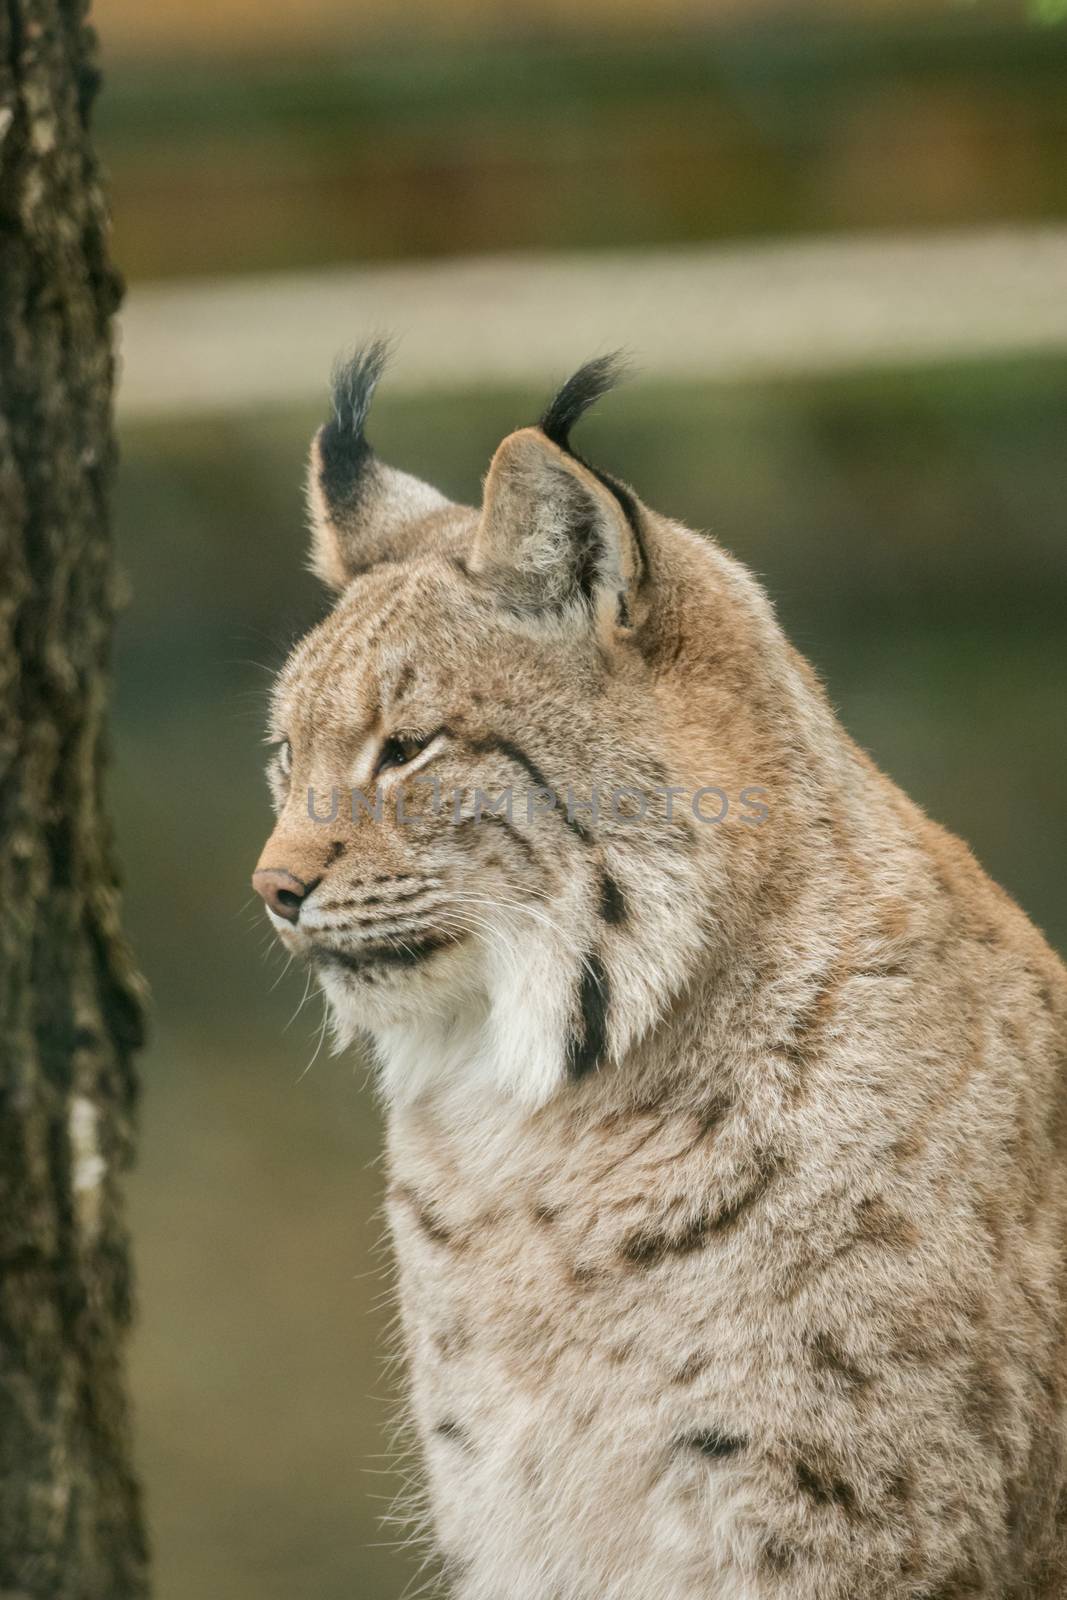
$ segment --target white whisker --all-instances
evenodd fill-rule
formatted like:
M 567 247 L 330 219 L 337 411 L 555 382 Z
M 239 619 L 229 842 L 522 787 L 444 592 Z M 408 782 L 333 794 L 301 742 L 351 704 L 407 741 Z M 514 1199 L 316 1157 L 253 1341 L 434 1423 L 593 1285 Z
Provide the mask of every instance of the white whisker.
M 300 1001 L 289 1020 L 285 1025 L 282 1031 L 287 1032 L 301 1012 L 310 992 L 313 976 L 313 972 L 309 969 L 306 980 L 304 991 Z
M 318 1042 L 313 1055 L 297 1079 L 297 1083 L 301 1082 L 311 1069 L 321 1052 L 328 1028 L 330 1015 L 328 1002 L 322 995 L 323 1011 L 319 1031 Z

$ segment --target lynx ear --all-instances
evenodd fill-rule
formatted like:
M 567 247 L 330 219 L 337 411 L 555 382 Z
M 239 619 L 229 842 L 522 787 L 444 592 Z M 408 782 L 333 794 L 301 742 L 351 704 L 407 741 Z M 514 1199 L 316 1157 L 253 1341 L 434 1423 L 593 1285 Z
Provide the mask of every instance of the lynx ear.
M 470 562 L 471 569 L 495 580 L 512 601 L 533 612 L 559 613 L 580 608 L 611 624 L 632 622 L 634 598 L 645 573 L 640 527 L 640 509 L 628 491 L 596 472 L 569 449 L 569 428 L 580 413 L 615 380 L 617 361 L 606 357 L 581 369 L 560 392 L 537 428 L 522 429 L 505 439 L 495 454 L 486 480 L 482 515 Z
M 319 430 L 311 445 L 307 484 L 311 532 L 310 567 L 335 592 L 344 588 L 358 573 L 379 562 L 403 559 L 418 547 L 423 534 L 421 523 L 428 515 L 447 508 L 451 503 L 429 484 L 380 462 L 365 438 L 364 425 L 373 394 L 386 362 L 387 346 L 376 340 L 335 370 L 333 382 L 334 417 Z

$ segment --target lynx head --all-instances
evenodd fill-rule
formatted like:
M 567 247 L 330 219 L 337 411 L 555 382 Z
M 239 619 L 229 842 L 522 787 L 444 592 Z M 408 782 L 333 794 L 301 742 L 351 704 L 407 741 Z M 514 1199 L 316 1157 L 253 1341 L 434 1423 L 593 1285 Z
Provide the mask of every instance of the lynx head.
M 784 648 L 758 586 L 711 544 L 649 512 L 628 489 L 584 462 L 569 445 L 572 424 L 618 377 L 616 358 L 594 360 L 569 379 L 537 425 L 506 436 L 488 468 L 481 508 L 462 506 L 375 457 L 363 428 L 384 352 L 374 344 L 337 373 L 333 417 L 315 436 L 310 459 L 311 565 L 337 597 L 330 615 L 298 644 L 279 676 L 271 705 L 269 777 L 277 819 L 253 878 L 280 941 L 309 964 L 327 996 L 339 1046 L 361 1031 L 374 1040 L 390 1096 L 416 1096 L 448 1076 L 482 1077 L 533 1106 L 595 1069 L 609 1070 L 736 932 L 762 871 L 760 804 L 740 792 L 768 783 L 772 726 L 767 689 Z M 691 796 L 713 784 L 731 812 L 715 826 L 722 799 Z

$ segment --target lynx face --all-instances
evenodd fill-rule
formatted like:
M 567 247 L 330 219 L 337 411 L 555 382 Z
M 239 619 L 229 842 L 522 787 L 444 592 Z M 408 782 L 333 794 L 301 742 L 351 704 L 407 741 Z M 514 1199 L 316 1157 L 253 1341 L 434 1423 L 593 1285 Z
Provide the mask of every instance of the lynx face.
M 659 1018 L 700 946 L 714 946 L 729 921 L 733 879 L 752 852 L 752 808 L 723 830 L 693 811 L 688 795 L 711 783 L 727 797 L 761 781 L 757 758 L 739 767 L 734 726 L 722 716 L 703 765 L 662 707 L 667 672 L 686 671 L 683 634 L 667 609 L 670 584 L 653 578 L 652 519 L 624 489 L 602 479 L 568 451 L 567 430 L 577 415 L 614 377 L 610 362 L 593 363 L 570 381 L 540 427 L 506 438 L 491 464 L 481 511 L 451 505 L 433 490 L 377 462 L 363 439 L 363 420 L 382 357 L 374 348 L 341 374 L 336 417 L 314 440 L 310 476 L 314 568 L 339 595 L 334 611 L 295 649 L 277 684 L 268 736 L 276 750 L 268 771 L 278 820 L 253 877 L 280 940 L 310 965 L 329 1001 L 340 1046 L 362 1029 L 376 1040 L 391 1095 L 411 1096 L 434 1074 L 489 1075 L 529 1104 L 540 1104 L 559 1084 L 617 1057 Z

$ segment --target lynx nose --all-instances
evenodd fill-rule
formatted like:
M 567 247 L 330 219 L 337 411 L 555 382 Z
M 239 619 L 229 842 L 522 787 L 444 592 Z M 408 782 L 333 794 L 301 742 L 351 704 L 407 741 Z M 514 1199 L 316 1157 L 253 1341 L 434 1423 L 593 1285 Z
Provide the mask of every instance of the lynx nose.
M 253 888 L 275 914 L 296 925 L 302 904 L 320 880 L 316 879 L 309 883 L 305 883 L 284 869 L 257 869 L 252 876 Z

